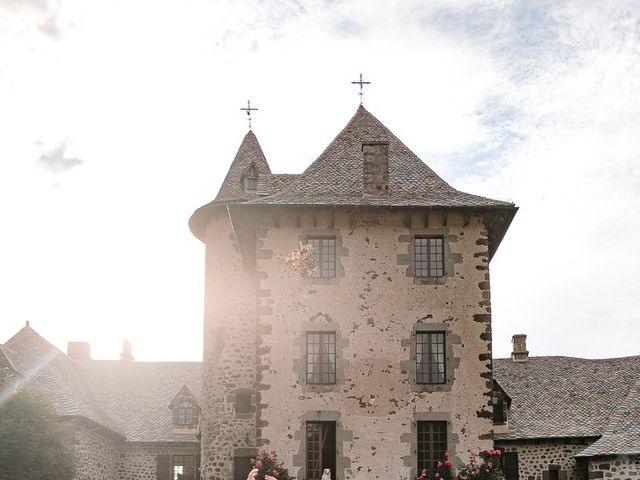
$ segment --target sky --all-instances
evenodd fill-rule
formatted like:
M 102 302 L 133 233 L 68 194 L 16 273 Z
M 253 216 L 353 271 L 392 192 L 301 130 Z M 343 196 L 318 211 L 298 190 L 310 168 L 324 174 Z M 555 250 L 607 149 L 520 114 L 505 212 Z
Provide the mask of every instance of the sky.
M 0 342 L 6 341 L 29 320 L 32 327 L 64 351 L 67 341 L 90 341 L 93 358 L 118 358 L 123 338 L 131 340 L 136 360 L 201 360 L 202 350 L 204 247 L 187 229 L 190 214 L 215 196 L 248 126 L 242 110 L 248 98 L 257 109 L 252 125 L 274 173 L 301 173 L 321 152 L 354 114 L 360 100 L 353 82 L 361 72 L 372 83 L 365 88 L 364 105 L 447 182 L 462 191 L 515 202 L 520 209 L 491 264 L 494 357 L 508 357 L 513 333 L 527 333 L 530 355 L 562 355 L 595 358 L 640 355 L 640 145 L 640 2 L 623 0 L 453 1 L 391 0 L 0 0 Z

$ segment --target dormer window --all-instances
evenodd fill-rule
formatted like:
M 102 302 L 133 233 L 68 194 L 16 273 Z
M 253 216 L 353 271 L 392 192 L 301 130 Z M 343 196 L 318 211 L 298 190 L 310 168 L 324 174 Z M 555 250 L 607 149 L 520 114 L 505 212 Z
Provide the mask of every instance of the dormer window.
M 196 428 L 198 424 L 198 419 L 200 412 L 200 408 L 195 398 L 189 389 L 184 385 L 169 406 L 173 415 L 173 425 L 177 430 L 192 429 Z
M 191 426 L 197 423 L 195 414 L 196 410 L 195 406 L 192 402 L 188 400 L 184 400 L 176 407 L 175 416 L 175 424 L 178 426 Z
M 507 428 L 508 422 L 508 415 L 510 403 L 510 398 L 502 388 L 494 381 L 494 387 L 491 396 L 491 405 L 493 409 L 493 416 L 494 428 L 498 427 L 502 432 L 501 427 Z
M 254 193 L 257 191 L 258 175 L 258 171 L 255 164 L 251 164 L 244 174 L 243 178 L 244 188 L 245 192 L 250 193 Z

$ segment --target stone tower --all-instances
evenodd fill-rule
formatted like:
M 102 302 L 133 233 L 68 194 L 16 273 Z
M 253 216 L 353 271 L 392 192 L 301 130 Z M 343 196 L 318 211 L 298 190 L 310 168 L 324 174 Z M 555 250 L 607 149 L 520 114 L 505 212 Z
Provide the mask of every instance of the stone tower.
M 206 246 L 206 282 L 204 332 L 204 375 L 201 424 L 202 476 L 205 480 L 246 477 L 248 460 L 259 448 L 275 449 L 297 479 L 317 480 L 328 467 L 333 479 L 370 478 L 409 478 L 423 468 L 431 468 L 447 449 L 454 463 L 467 458 L 469 453 L 492 446 L 491 395 L 491 333 L 489 263 L 517 210 L 513 204 L 459 192 L 439 177 L 362 106 L 324 152 L 300 175 L 272 174 L 254 133 L 247 133 L 215 200 L 193 212 L 189 228 Z M 286 257 L 314 258 L 309 268 L 295 268 Z

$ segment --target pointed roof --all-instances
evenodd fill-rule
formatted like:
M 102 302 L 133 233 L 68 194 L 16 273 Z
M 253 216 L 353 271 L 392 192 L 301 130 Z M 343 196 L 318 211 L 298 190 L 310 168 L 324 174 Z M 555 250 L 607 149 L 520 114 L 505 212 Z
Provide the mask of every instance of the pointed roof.
M 423 162 L 374 116 L 361 105 L 346 126 L 310 166 L 284 189 L 271 195 L 248 202 L 254 204 L 303 205 L 325 205 L 417 207 L 498 207 L 515 208 L 512 203 L 473 195 L 458 191 L 448 184 Z M 389 192 L 383 196 L 365 195 L 363 177 L 364 168 L 363 143 L 388 143 L 389 167 Z
M 246 201 L 257 197 L 257 193 L 249 193 L 245 191 L 243 183 L 243 176 L 248 171 L 252 164 L 256 166 L 259 176 L 271 173 L 270 168 L 255 134 L 250 129 L 242 141 L 240 146 L 218 193 L 213 203 L 231 203 Z
M 489 234 L 489 258 L 493 256 L 517 210 L 513 203 L 482 197 L 455 190 L 422 161 L 373 115 L 360 105 L 355 114 L 344 128 L 314 162 L 301 175 L 271 175 L 265 158 L 253 134 L 249 132 L 243 142 L 216 199 L 195 211 L 189 222 L 192 233 L 202 240 L 211 210 L 221 204 L 334 206 L 356 207 L 364 206 L 377 207 L 413 207 L 443 209 L 469 209 L 483 212 L 485 224 Z M 384 195 L 376 196 L 364 194 L 364 157 L 362 148 L 365 143 L 383 143 L 388 145 L 389 189 Z M 242 176 L 253 160 L 259 171 L 257 194 L 245 194 L 242 182 Z

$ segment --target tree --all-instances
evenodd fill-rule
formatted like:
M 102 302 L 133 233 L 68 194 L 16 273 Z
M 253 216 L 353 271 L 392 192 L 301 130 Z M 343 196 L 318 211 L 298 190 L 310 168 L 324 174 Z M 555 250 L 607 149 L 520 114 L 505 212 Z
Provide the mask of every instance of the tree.
M 0 480 L 72 480 L 75 469 L 75 461 L 67 441 L 71 432 L 57 416 L 51 404 L 27 388 L 17 388 L 11 374 L 0 370 L 0 466 Z

